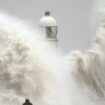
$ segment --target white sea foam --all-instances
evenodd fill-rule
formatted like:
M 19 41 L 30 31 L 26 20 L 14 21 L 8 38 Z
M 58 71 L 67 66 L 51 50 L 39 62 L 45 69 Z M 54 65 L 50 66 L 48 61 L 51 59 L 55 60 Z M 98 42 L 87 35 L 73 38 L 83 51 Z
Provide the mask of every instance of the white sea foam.
M 62 66 L 67 64 L 65 63 L 64 65 L 62 58 L 51 48 L 39 37 L 40 33 L 39 33 L 36 28 L 34 31 L 29 27 L 25 24 L 16 18 L 9 16 L 5 14 L 1 13 L 0 16 L 0 104 L 5 105 L 20 105 L 24 102 L 25 98 L 29 98 L 34 105 L 63 105 L 68 101 L 65 90 L 67 90 L 66 85 L 66 81 L 63 77 L 67 77 L 64 75 L 66 75 L 64 71 L 63 71 L 66 66 Z
M 84 53 L 80 52 L 79 50 L 71 52 L 67 57 L 63 57 L 59 52 L 59 54 L 54 51 L 54 48 L 50 48 L 50 45 L 44 41 L 43 40 L 39 35 L 41 36 L 39 32 L 38 32 L 36 28 L 34 30 L 29 27 L 25 24 L 19 20 L 15 18 L 2 13 L 0 15 L 0 103 L 3 105 L 20 105 L 24 102 L 25 98 L 29 98 L 33 104 L 34 105 L 104 105 L 105 103 L 105 28 L 103 24 L 105 23 L 104 19 L 104 15 L 103 15 L 99 30 L 98 31 L 97 35 L 94 39 L 92 46 Z
M 70 67 L 70 74 L 73 81 L 72 88 L 71 87 L 71 91 L 73 95 L 73 96 L 70 96 L 70 98 L 72 97 L 72 105 L 104 105 L 105 103 L 105 25 L 104 27 L 105 21 L 105 13 L 102 12 L 101 19 L 100 28 L 99 28 L 96 36 L 93 41 L 92 46 L 84 53 L 83 53 L 79 51 L 74 51 L 68 56 L 69 60 Z

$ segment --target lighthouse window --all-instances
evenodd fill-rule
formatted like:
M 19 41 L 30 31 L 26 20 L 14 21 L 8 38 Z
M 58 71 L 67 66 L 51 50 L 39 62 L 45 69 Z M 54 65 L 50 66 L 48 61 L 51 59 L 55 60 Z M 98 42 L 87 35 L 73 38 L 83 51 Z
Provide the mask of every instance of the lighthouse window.
M 49 39 L 56 39 L 57 35 L 57 26 L 51 26 L 53 27 L 49 26 L 51 27 L 46 27 L 46 37 Z

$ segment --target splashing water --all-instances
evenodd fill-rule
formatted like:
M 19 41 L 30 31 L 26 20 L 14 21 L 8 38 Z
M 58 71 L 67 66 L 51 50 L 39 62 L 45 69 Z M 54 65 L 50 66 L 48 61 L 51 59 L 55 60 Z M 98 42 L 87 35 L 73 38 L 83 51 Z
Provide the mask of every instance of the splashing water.
M 5 105 L 21 105 L 24 101 L 28 97 L 34 105 L 64 105 L 65 103 L 69 103 L 69 98 L 66 98 L 69 93 L 65 91 L 70 89 L 66 86 L 67 82 L 66 79 L 69 80 L 69 72 L 67 76 L 65 70 L 67 68 L 65 60 L 62 59 L 65 59 L 59 55 L 61 54 L 56 54 L 55 51 L 48 46 L 39 36 L 38 38 L 39 32 L 38 34 L 37 29 L 34 33 L 33 30 L 18 19 L 8 16 L 5 14 L 1 13 L 0 16 L 0 104 Z M 61 77 L 66 77 L 64 78 Z
M 72 87 L 71 90 L 70 90 L 73 95 L 71 96 L 70 97 L 72 101 L 71 102 L 72 105 L 104 105 L 105 103 L 105 13 L 104 8 L 102 12 L 101 10 L 101 15 L 100 28 L 98 29 L 97 36 L 95 38 L 91 48 L 88 50 L 83 54 L 83 53 L 79 51 L 75 51 L 71 53 L 70 53 L 69 57 L 70 71 L 70 75 L 73 81 Z
M 105 47 L 105 30 L 104 23 L 105 15 L 103 15 L 99 30 L 91 48 L 83 54 L 79 51 L 74 51 L 70 53 L 71 54 L 66 57 L 68 58 L 63 57 L 59 52 L 59 54 L 55 53 L 54 49 L 50 48 L 43 40 L 40 36 L 39 38 L 40 33 L 38 33 L 36 29 L 35 32 L 29 27 L 19 20 L 1 13 L 0 16 L 0 103 L 3 105 L 20 105 L 24 102 L 25 98 L 29 98 L 33 104 L 34 105 L 104 105 L 105 103 Z

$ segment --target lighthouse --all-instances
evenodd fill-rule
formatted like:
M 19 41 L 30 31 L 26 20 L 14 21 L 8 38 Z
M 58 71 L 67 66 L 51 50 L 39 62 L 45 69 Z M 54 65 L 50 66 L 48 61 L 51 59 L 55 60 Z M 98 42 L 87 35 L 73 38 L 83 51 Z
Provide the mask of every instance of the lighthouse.
M 41 31 L 44 36 L 45 39 L 50 45 L 55 47 L 56 49 L 58 47 L 58 43 L 57 34 L 58 30 L 56 21 L 51 15 L 49 11 L 47 11 L 43 14 L 45 15 L 40 19 L 39 26 Z

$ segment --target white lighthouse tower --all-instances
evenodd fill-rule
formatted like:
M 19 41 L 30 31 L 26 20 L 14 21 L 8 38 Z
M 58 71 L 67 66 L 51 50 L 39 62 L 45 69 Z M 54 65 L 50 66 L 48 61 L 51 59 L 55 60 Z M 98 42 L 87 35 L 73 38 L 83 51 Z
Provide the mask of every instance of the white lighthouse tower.
M 56 48 L 57 48 L 58 44 L 57 33 L 58 32 L 57 28 L 57 24 L 55 19 L 51 16 L 49 11 L 46 11 L 44 15 L 40 20 L 39 26 L 40 24 L 40 30 L 42 31 L 42 35 L 43 33 L 45 37 L 45 41 L 46 39 L 50 44 Z

